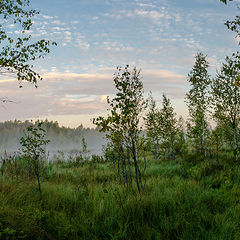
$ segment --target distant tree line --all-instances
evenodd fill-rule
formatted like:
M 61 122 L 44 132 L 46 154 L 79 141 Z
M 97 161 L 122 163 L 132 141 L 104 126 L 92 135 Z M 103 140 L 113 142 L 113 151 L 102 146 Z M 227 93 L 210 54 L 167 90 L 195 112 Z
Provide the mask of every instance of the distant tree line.
M 82 124 L 75 128 L 60 127 L 57 121 L 52 121 L 44 120 L 42 126 L 46 131 L 46 136 L 50 141 L 48 145 L 47 144 L 47 149 L 55 151 L 59 150 L 68 151 L 73 149 L 77 150 L 81 147 L 82 137 L 84 137 L 87 143 L 89 148 L 94 148 L 97 146 L 99 147 L 104 141 L 104 134 L 100 133 L 94 128 L 85 128 Z M 18 120 L 8 121 L 0 123 L 0 152 L 7 151 L 16 151 L 20 146 L 20 140 L 25 134 L 26 130 L 29 126 L 38 124 L 38 121 L 34 123 L 27 120 L 23 122 Z

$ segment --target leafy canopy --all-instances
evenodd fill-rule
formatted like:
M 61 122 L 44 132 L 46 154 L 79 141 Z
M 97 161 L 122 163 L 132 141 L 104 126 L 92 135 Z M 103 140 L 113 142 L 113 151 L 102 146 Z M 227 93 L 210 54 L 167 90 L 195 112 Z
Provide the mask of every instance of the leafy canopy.
M 32 61 L 42 58 L 50 52 L 50 45 L 56 45 L 56 43 L 51 41 L 42 39 L 43 40 L 33 41 L 30 32 L 31 27 L 33 23 L 32 18 L 40 12 L 30 9 L 30 4 L 29 0 L 0 0 L 0 74 L 7 74 L 12 73 L 16 74 L 17 78 L 20 82 L 25 80 L 26 81 L 33 83 L 37 86 L 37 81 L 41 80 L 41 76 L 36 72 L 33 69 Z M 9 33 L 8 25 L 11 25 L 18 29 L 14 34 Z
M 116 96 L 111 101 L 108 96 L 107 102 L 110 106 L 110 113 L 107 118 L 99 117 L 93 121 L 96 125 L 100 127 L 100 131 L 107 132 L 107 137 L 110 139 L 117 133 L 122 136 L 126 137 L 132 134 L 138 134 L 139 130 L 139 123 L 142 113 L 146 106 L 146 104 L 143 95 L 143 84 L 140 75 L 140 71 L 135 68 L 131 71 L 128 65 L 124 68 L 118 66 L 117 71 L 114 75 L 114 82 L 117 92 Z

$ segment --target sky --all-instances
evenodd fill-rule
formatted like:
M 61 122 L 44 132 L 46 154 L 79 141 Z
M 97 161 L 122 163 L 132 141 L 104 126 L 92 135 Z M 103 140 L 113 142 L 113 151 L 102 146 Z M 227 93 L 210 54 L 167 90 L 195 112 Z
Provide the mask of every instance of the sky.
M 31 83 L 23 83 L 23 88 L 19 88 L 17 80 L 12 76 L 0 76 L 0 98 L 7 98 L 13 102 L 5 103 L 0 105 L 0 121 L 34 119 L 47 119 L 57 121 L 63 126 L 76 127 L 82 124 L 86 127 L 93 127 L 91 119 L 106 114 L 108 106 L 105 101 L 107 96 L 113 97 L 115 93 L 113 82 L 113 76 L 117 66 L 129 65 L 140 69 L 146 98 L 150 91 L 159 105 L 161 101 L 163 92 L 170 98 L 177 114 L 187 118 L 188 112 L 184 99 L 189 87 L 187 76 L 193 66 L 196 54 L 201 52 L 207 55 L 207 59 L 210 65 L 209 71 L 213 77 L 226 56 L 240 49 L 235 34 L 228 30 L 224 24 L 225 20 L 232 19 L 239 14 L 236 4 L 238 0 L 226 6 L 218 0 L 87 0 L 31 0 L 31 8 L 39 10 L 40 14 L 33 19 L 34 23 L 30 33 L 34 39 L 47 39 L 57 42 L 57 46 L 51 48 L 51 53 L 42 60 L 34 62 L 35 68 L 43 78 L 36 89 Z M 8 24 L 9 33 L 17 35 L 20 31 L 12 24 Z

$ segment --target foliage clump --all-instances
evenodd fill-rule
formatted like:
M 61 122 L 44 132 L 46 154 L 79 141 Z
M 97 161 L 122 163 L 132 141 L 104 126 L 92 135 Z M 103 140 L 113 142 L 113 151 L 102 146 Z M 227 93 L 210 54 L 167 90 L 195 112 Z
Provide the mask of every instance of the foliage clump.
M 195 63 L 192 69 L 188 75 L 188 81 L 191 87 L 189 91 L 186 95 L 186 101 L 188 108 L 189 112 L 188 133 L 190 137 L 194 140 L 195 149 L 200 153 L 204 155 L 206 154 L 206 140 L 208 133 L 207 114 L 209 106 L 210 98 L 209 93 L 209 89 L 211 81 L 210 80 L 210 76 L 208 73 L 209 63 L 208 63 L 205 55 L 201 53 L 198 53 L 195 58 Z
M 92 121 L 100 128 L 100 131 L 106 132 L 106 136 L 110 141 L 114 149 L 119 155 L 117 159 L 118 172 L 123 178 L 126 185 L 130 186 L 134 177 L 139 193 L 144 189 L 143 173 L 140 168 L 140 154 L 143 149 L 144 143 L 144 139 L 141 133 L 140 121 L 142 117 L 143 112 L 146 107 L 146 102 L 143 95 L 143 84 L 141 80 L 140 71 L 135 68 L 131 70 L 128 65 L 125 68 L 119 67 L 114 75 L 114 84 L 117 91 L 116 95 L 111 101 L 108 96 L 107 101 L 110 107 L 109 112 L 111 113 L 105 118 L 100 116 Z M 131 170 L 133 165 L 134 171 Z
M 0 42 L 1 46 L 0 53 L 0 74 L 8 73 L 12 73 L 16 74 L 17 78 L 20 82 L 25 81 L 31 82 L 37 86 L 37 81 L 42 79 L 39 73 L 35 72 L 31 63 L 34 60 L 43 58 L 47 54 L 50 52 L 50 45 L 56 45 L 56 43 L 48 40 L 42 39 L 35 42 L 32 39 L 30 32 L 33 22 L 32 18 L 40 13 L 33 9 L 29 9 L 30 4 L 30 0 L 0 0 L 0 16 L 1 20 L 0 31 Z M 18 34 L 12 35 L 7 27 L 11 24 L 19 28 Z
M 145 124 L 148 138 L 152 147 L 152 151 L 155 157 L 155 159 L 159 159 L 162 154 L 166 155 L 170 158 L 174 158 L 177 136 L 180 130 L 177 119 L 176 118 L 176 114 L 172 105 L 169 98 L 167 98 L 165 94 L 163 94 L 162 107 L 161 109 L 157 109 L 155 100 L 150 96 L 149 103 L 149 111 L 146 115 L 145 120 Z

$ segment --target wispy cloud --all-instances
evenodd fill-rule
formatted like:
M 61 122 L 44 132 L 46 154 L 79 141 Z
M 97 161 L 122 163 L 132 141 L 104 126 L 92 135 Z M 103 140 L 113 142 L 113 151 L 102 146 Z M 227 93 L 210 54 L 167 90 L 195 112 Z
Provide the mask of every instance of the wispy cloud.
M 67 6 L 61 6 L 61 1 L 52 0 L 52 4 L 47 6 L 38 1 L 43 13 L 34 18 L 33 28 L 26 34 L 31 34 L 34 39 L 49 39 L 57 42 L 58 46 L 45 59 L 35 63 L 36 67 L 42 74 L 44 79 L 39 85 L 39 89 L 34 89 L 32 85 L 24 84 L 24 89 L 19 89 L 16 79 L 0 77 L 0 96 L 7 96 L 20 104 L 8 104 L 4 114 L 0 114 L 0 120 L 8 119 L 12 116 L 19 117 L 45 116 L 49 114 L 69 116 L 80 114 L 92 114 L 98 111 L 105 111 L 106 107 L 104 100 L 107 95 L 114 95 L 114 90 L 112 78 L 115 66 L 129 64 L 142 69 L 144 87 L 146 91 L 154 91 L 156 96 L 160 96 L 162 92 L 169 94 L 180 102 L 184 97 L 184 93 L 187 89 L 186 77 L 194 62 L 194 56 L 200 51 L 207 55 L 213 73 L 218 68 L 225 55 L 229 55 L 239 47 L 233 33 L 228 32 L 223 24 L 225 20 L 236 15 L 237 10 L 233 10 L 233 3 L 226 6 L 214 0 L 195 0 L 191 1 L 145 0 L 121 1 L 110 0 L 94 1 L 95 5 L 90 1 L 80 1 L 74 0 Z M 8 32 L 12 37 L 23 33 L 13 24 L 7 24 Z M 57 3 L 59 7 L 53 8 Z
M 24 84 L 23 89 L 18 89 L 16 81 L 12 79 L 1 80 L 0 91 L 0 96 L 7 96 L 17 102 L 19 104 L 8 104 L 7 108 L 4 112 L 4 116 L 0 117 L 0 121 L 5 119 L 15 113 L 17 117 L 28 117 L 45 116 L 49 114 L 53 115 L 76 114 L 89 114 L 105 112 L 107 108 L 106 99 L 107 95 L 113 95 L 115 91 L 113 84 L 113 75 L 96 73 L 94 74 L 82 74 L 70 72 L 62 73 L 59 72 L 55 69 L 52 71 L 43 75 L 44 80 L 39 83 L 39 87 L 37 90 L 28 84 Z M 143 77 L 143 81 L 147 91 L 151 89 L 153 91 L 168 91 L 168 88 L 183 83 L 183 76 L 164 70 L 147 70 L 142 72 Z M 176 97 L 179 97 L 179 92 L 176 91 Z
M 157 6 L 152 3 L 148 3 L 138 2 L 137 0 L 136 5 L 137 6 L 145 8 L 147 7 L 148 8 L 154 8 Z

